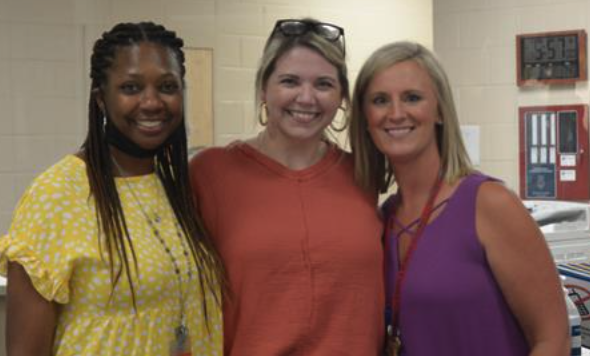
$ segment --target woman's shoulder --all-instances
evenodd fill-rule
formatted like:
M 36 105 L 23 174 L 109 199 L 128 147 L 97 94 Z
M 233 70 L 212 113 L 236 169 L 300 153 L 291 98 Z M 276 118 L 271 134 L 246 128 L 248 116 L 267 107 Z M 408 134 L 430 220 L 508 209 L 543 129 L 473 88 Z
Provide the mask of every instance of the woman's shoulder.
M 343 148 L 336 143 L 330 142 L 328 148 L 328 157 L 333 157 L 335 161 L 347 167 L 347 169 L 353 169 L 354 162 L 353 161 L 353 157 L 351 152 Z
M 495 217 L 499 220 L 503 219 L 507 216 L 517 216 L 524 210 L 523 205 L 518 195 L 501 181 L 499 180 L 485 180 L 481 185 L 478 191 L 477 198 L 477 206 L 478 212 L 482 213 L 487 216 Z
M 42 173 L 35 179 L 22 196 L 15 210 L 9 234 L 14 238 L 25 241 L 29 244 L 35 242 L 42 243 L 48 236 L 65 236 L 67 232 L 64 226 L 71 224 L 82 224 L 88 222 L 86 214 L 89 210 L 84 208 L 88 203 L 88 185 L 84 161 L 74 156 L 68 155 Z
M 502 180 L 494 176 L 475 170 L 473 170 L 463 175 L 459 178 L 457 180 L 461 182 L 472 182 L 478 185 L 488 182 L 497 182 L 503 184 Z
M 86 171 L 86 165 L 82 159 L 73 155 L 67 155 L 40 174 L 35 178 L 27 190 L 27 194 L 53 193 L 53 195 L 46 197 L 59 199 L 61 194 L 66 194 L 75 192 L 88 191 L 88 183 Z
M 200 150 L 191 157 L 190 162 L 191 166 L 203 166 L 216 165 L 224 161 L 229 159 L 236 154 L 237 151 L 244 149 L 245 142 L 241 141 L 235 141 L 225 146 L 213 146 L 204 148 Z
M 501 189 L 506 186 L 500 179 L 483 173 L 478 171 L 472 171 L 453 179 L 445 179 L 445 181 L 450 187 L 451 192 L 448 197 L 457 195 L 467 197 L 479 198 L 482 194 L 487 195 L 488 186 L 496 187 L 490 189 Z

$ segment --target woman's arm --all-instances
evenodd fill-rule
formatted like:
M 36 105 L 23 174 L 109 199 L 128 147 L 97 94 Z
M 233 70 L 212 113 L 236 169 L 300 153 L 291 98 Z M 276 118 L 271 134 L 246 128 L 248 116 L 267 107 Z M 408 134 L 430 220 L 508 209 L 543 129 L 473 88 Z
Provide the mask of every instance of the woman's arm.
M 562 356 L 568 354 L 570 346 L 567 313 L 564 297 L 556 267 L 543 236 L 536 224 L 517 196 L 498 183 L 489 182 L 481 185 L 477 199 L 476 225 L 477 231 L 493 273 L 513 313 L 516 317 L 524 333 L 531 348 L 531 356 Z
M 51 355 L 53 339 L 56 325 L 57 313 L 57 307 L 55 303 L 46 300 L 35 290 L 29 277 L 23 267 L 16 263 L 9 263 L 7 278 L 8 282 L 7 287 L 6 347 L 8 356 L 38 356 Z

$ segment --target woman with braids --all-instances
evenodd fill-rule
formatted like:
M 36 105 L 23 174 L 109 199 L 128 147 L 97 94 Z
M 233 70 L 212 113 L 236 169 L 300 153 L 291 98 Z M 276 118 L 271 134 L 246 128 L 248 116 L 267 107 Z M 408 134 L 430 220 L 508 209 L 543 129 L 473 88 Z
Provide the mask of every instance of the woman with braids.
M 256 78 L 256 95 L 265 128 L 258 136 L 223 147 L 204 150 L 191 160 L 190 166 L 200 211 L 225 264 L 230 292 L 224 303 L 224 353 L 229 356 L 377 356 L 382 342 L 383 302 L 381 243 L 382 226 L 376 206 L 377 202 L 354 184 L 352 157 L 328 139 L 328 129 L 339 109 L 348 106 L 349 98 L 343 28 L 311 19 L 277 20 L 264 49 Z
M 79 152 L 67 156 L 39 176 L 27 190 L 18 205 L 9 233 L 0 240 L 0 271 L 8 276 L 7 350 L 10 355 L 221 355 L 221 317 L 219 309 L 221 270 L 218 260 L 196 215 L 188 178 L 186 133 L 183 110 L 184 68 L 183 41 L 160 25 L 146 23 L 118 24 L 95 43 L 91 61 L 91 87 L 87 138 Z

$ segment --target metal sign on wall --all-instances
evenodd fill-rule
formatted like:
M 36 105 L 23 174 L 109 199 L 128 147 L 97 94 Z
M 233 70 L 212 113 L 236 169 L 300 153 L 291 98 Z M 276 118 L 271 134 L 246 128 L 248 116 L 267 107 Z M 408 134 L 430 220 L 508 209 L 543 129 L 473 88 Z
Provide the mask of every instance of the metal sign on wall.
M 521 107 L 519 111 L 520 185 L 520 196 L 525 199 L 590 200 L 590 194 L 588 146 L 589 143 L 587 105 L 564 105 L 555 106 Z

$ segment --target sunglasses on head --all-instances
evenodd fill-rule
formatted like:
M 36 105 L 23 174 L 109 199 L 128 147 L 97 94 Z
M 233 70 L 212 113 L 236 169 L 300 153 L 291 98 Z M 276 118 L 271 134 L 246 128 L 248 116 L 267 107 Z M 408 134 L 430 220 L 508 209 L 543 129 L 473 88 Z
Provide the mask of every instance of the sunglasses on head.
M 279 32 L 286 37 L 300 36 L 305 34 L 310 31 L 312 31 L 323 38 L 331 42 L 335 42 L 342 38 L 342 50 L 345 51 L 344 38 L 344 29 L 334 24 L 304 20 L 284 19 L 277 21 L 273 30 L 272 35 Z

